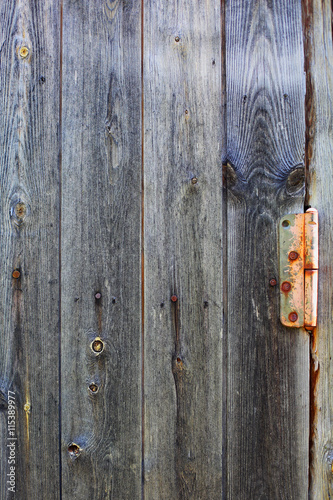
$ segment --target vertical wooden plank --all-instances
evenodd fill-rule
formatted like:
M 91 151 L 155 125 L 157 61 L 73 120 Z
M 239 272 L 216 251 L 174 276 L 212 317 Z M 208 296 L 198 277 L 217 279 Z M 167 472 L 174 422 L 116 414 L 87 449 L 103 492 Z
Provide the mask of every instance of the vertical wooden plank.
M 310 421 L 310 498 L 315 500 L 332 498 L 333 494 L 333 442 L 332 429 L 333 407 L 332 389 L 333 385 L 332 356 L 333 351 L 332 340 L 332 322 L 333 232 L 332 201 L 333 192 L 332 185 L 333 155 L 332 126 L 333 108 L 332 104 L 333 86 L 332 10 L 331 1 L 304 1 L 304 23 L 306 68 L 307 76 L 306 113 L 307 122 L 306 149 L 307 173 L 307 204 L 315 207 L 319 210 L 320 258 L 318 310 L 318 326 L 311 336 L 311 371 L 311 381 L 310 400 L 311 404 Z
M 0 3 L 0 96 L 1 102 L 0 125 L 0 265 L 1 275 L 0 298 L 0 428 L 1 441 L 0 472 L 0 498 L 41 498 L 47 495 L 46 491 L 52 491 L 52 498 L 58 499 L 60 495 L 59 480 L 58 356 L 59 294 L 59 180 L 58 162 L 59 142 L 58 126 L 59 108 L 59 8 L 57 0 L 31 1 L 15 0 Z M 15 415 L 15 428 L 10 431 L 7 426 L 7 418 Z M 14 475 L 8 476 L 11 466 Z
M 303 330 L 283 328 L 279 319 L 279 287 L 270 285 L 270 279 L 278 277 L 278 219 L 286 213 L 303 212 L 304 188 L 304 148 L 305 128 L 304 101 L 305 89 L 301 2 L 285 0 L 228 0 L 226 10 L 227 145 L 226 185 L 227 207 L 227 242 L 228 292 L 227 313 L 228 359 L 227 473 L 228 482 L 225 494 L 227 498 L 303 499 L 307 497 L 308 479 L 309 345 L 307 333 Z
M 97 499 L 106 498 L 119 499 L 139 498 L 141 493 L 141 253 L 140 245 L 141 231 L 141 56 L 140 5 L 137 1 L 107 0 L 99 2 L 63 0 L 62 129 L 62 216 L 61 249 L 62 292 L 61 307 L 62 335 L 61 340 L 62 398 L 63 498 Z M 102 339 L 95 344 L 97 352 L 93 351 L 92 344 L 95 338 Z
M 145 289 L 144 350 L 145 355 L 144 388 L 144 499 L 219 499 L 222 493 L 222 302 L 221 240 L 222 232 L 222 174 L 221 169 L 222 129 L 221 106 L 221 24 L 220 1 L 163 2 L 146 0 L 144 4 L 144 262 Z

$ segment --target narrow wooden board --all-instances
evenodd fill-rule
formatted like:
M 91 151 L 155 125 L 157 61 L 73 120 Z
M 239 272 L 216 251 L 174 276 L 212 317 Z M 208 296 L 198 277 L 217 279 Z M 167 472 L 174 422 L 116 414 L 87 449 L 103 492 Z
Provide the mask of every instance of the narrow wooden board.
M 99 2 L 63 0 L 62 128 L 62 153 L 61 300 L 61 384 L 63 481 L 62 498 L 99 499 L 138 499 L 141 494 L 141 201 L 141 56 L 140 5 L 137 1 L 105 0 Z M 104 350 L 97 355 L 90 346 L 96 337 L 102 338 Z M 102 294 L 99 299 L 94 298 L 96 293 Z M 93 393 L 89 388 L 99 389 Z
M 221 252 L 222 220 L 222 175 L 221 166 L 222 136 L 221 91 L 221 23 L 220 2 L 213 0 L 202 2 L 195 0 L 183 3 L 145 0 L 144 5 L 144 270 L 144 360 L 144 498 L 148 500 L 178 499 L 220 499 L 222 494 L 222 284 Z M 177 295 L 178 301 L 170 301 L 173 295 Z
M 228 0 L 226 8 L 227 153 L 225 172 L 227 205 L 227 335 L 228 357 L 227 428 L 227 482 L 224 492 L 225 498 L 236 499 L 307 499 L 308 479 L 309 407 L 309 342 L 305 330 L 282 327 L 279 318 L 279 286 L 270 286 L 270 279 L 278 277 L 278 227 L 281 216 L 290 213 L 304 212 L 304 148 L 305 128 L 304 101 L 305 89 L 301 2 L 285 0 L 274 2 L 251 0 Z
M 333 153 L 332 121 L 333 75 L 332 20 L 331 2 L 314 0 L 304 2 L 304 23 L 306 68 L 307 76 L 306 110 L 307 126 L 306 147 L 307 173 L 307 204 L 317 208 L 319 215 L 319 231 L 320 235 L 318 316 L 318 328 L 312 333 L 310 354 L 311 358 L 310 423 L 310 484 L 309 499 L 314 500 L 325 500 L 333 497 L 333 477 L 332 473 L 333 455 L 333 437 L 332 433 L 333 401 L 332 393 L 333 381 L 332 361 L 333 351 L 332 303 L 333 251 L 333 218 L 332 207 L 333 189 L 332 185 Z
M 0 268 L 1 272 L 0 303 L 0 499 L 45 498 L 51 490 L 53 499 L 60 499 L 59 474 L 58 350 L 59 326 L 59 175 L 58 164 L 59 142 L 59 6 L 57 1 L 46 0 L 33 2 L 15 0 L 0 3 L 0 130 Z M 8 390 L 14 393 L 16 426 L 13 437 L 8 431 L 7 416 L 12 410 L 8 404 Z M 8 490 L 10 466 L 15 467 L 15 494 Z M 19 271 L 16 278 L 12 277 L 13 270 Z M 7 445 L 12 445 L 12 456 Z

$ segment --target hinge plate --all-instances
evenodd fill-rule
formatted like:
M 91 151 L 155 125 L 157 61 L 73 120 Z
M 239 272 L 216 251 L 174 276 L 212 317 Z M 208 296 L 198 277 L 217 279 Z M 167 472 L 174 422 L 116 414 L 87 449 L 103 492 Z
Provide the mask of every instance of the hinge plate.
M 290 214 L 281 218 L 279 226 L 280 262 L 280 318 L 283 325 L 291 327 L 304 327 L 308 330 L 312 330 L 317 325 L 317 301 L 318 279 L 318 213 L 316 209 L 311 208 L 304 214 Z

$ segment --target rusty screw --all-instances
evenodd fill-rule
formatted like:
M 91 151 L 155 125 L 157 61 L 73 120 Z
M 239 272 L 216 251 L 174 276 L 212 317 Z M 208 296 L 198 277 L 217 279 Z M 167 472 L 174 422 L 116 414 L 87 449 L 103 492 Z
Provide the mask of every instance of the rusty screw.
M 180 37 L 178 36 L 176 36 L 175 39 L 176 42 L 179 42 L 180 41 Z
M 101 298 L 101 294 L 102 293 L 98 292 L 95 294 L 95 299 L 98 300 L 102 299 Z
M 298 257 L 298 253 L 295 251 L 291 251 L 289 254 L 289 259 L 292 260 L 296 260 Z
M 276 286 L 277 284 L 277 280 L 275 278 L 271 278 L 269 282 L 272 287 Z
M 176 301 L 177 303 L 178 297 L 176 295 L 172 295 L 171 297 L 171 301 L 175 303 Z
M 290 282 L 285 281 L 285 282 L 282 283 L 281 287 L 282 291 L 287 292 L 291 290 L 291 286 Z
M 198 180 L 196 177 L 193 177 L 191 180 L 192 184 L 196 184 Z
M 18 270 L 14 270 L 12 274 L 13 278 L 18 279 L 20 276 L 20 271 Z
M 298 316 L 296 312 L 291 312 L 288 317 L 289 319 L 289 321 L 294 322 L 296 322 L 298 318 Z

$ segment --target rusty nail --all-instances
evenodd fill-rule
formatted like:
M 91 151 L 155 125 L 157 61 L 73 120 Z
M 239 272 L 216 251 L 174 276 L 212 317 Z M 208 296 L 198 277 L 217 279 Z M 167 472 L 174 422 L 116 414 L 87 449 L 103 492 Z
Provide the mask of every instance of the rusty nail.
M 173 302 L 177 302 L 178 298 L 176 295 L 172 295 L 171 297 L 171 301 Z
M 12 274 L 13 278 L 18 279 L 20 276 L 20 271 L 16 270 L 14 270 Z
M 286 281 L 282 283 L 281 288 L 282 290 L 286 292 L 291 290 L 291 286 L 290 282 L 288 282 Z
M 180 37 L 178 36 L 176 36 L 175 39 L 176 42 L 179 42 L 180 41 Z
M 101 299 L 101 293 L 99 292 L 98 291 L 95 295 L 95 299 L 97 300 Z
M 192 184 L 196 184 L 198 180 L 196 177 L 193 177 L 191 180 Z
M 298 316 L 296 312 L 291 312 L 288 317 L 290 318 L 288 319 L 292 322 L 296 322 L 298 318 Z
M 289 254 L 289 259 L 292 260 L 296 260 L 298 257 L 298 253 L 295 251 L 291 251 Z
M 185 113 L 186 114 L 188 114 L 188 110 L 186 108 Z
M 100 338 L 96 338 L 92 343 L 92 348 L 94 352 L 101 353 L 104 348 L 104 344 Z
M 269 282 L 272 287 L 277 285 L 277 280 L 275 278 L 271 278 Z

